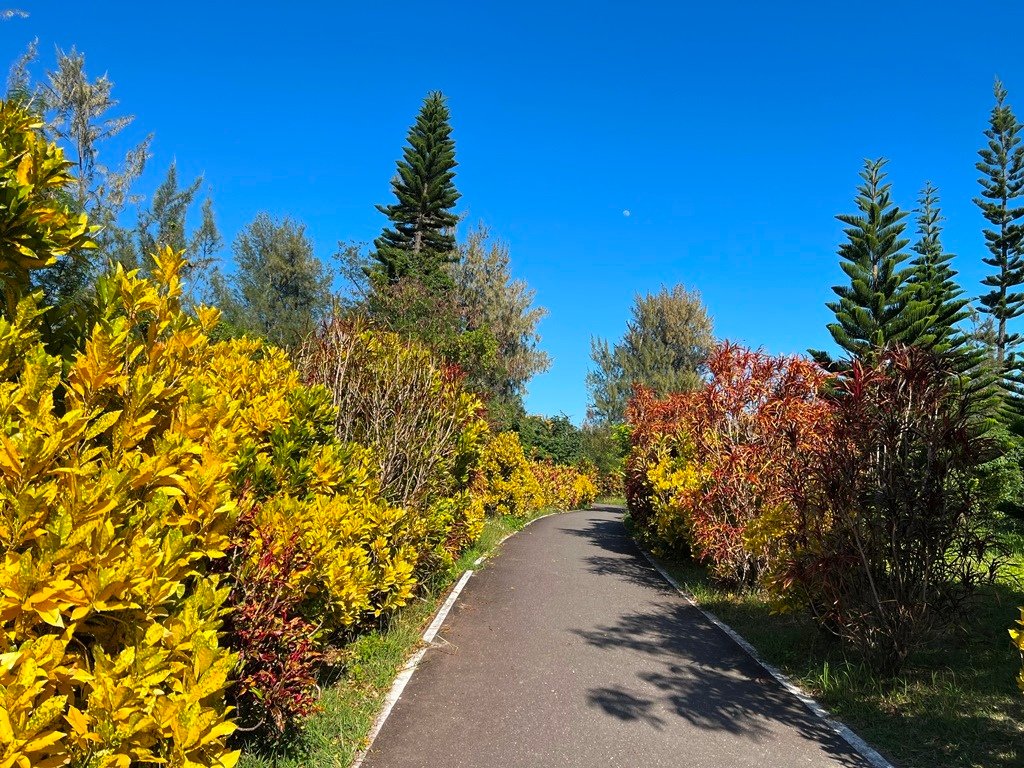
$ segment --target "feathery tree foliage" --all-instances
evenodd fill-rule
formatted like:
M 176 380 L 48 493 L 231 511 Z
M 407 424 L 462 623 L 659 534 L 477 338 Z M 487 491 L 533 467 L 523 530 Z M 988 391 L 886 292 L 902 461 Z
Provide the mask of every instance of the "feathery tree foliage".
M 190 231 L 188 224 L 189 214 L 197 200 L 203 177 L 198 177 L 186 187 L 179 186 L 176 162 L 172 162 L 163 181 L 155 190 L 148 208 L 138 210 L 138 221 L 134 233 L 123 229 L 120 244 L 123 252 L 114 260 L 127 264 L 133 262 L 148 269 L 151 265 L 151 258 L 158 248 L 165 245 L 186 252 L 188 261 L 183 277 L 191 298 L 202 292 L 223 242 L 215 220 L 211 199 L 206 197 L 200 209 L 200 225 Z
M 624 422 L 626 405 L 636 382 L 649 387 L 659 395 L 693 390 L 701 385 L 704 365 L 714 344 L 713 322 L 698 293 L 676 284 L 670 291 L 664 287 L 656 294 L 636 295 L 624 338 L 613 346 L 601 338 L 592 339 L 592 358 L 596 367 L 587 374 L 587 385 L 591 396 L 590 417 L 598 423 L 615 424 Z
M 850 284 L 832 287 L 839 299 L 826 304 L 836 315 L 836 322 L 828 324 L 828 328 L 837 345 L 852 358 L 866 360 L 888 343 L 896 341 L 913 344 L 926 339 L 931 318 L 926 303 L 916 297 L 917 291 L 909 281 L 913 270 L 900 267 L 910 256 L 902 250 L 910 241 L 904 237 L 906 213 L 891 201 L 891 185 L 885 182 L 885 158 L 866 161 L 855 201 L 858 213 L 837 215 L 837 219 L 847 225 L 844 232 L 848 240 L 840 246 L 841 267 L 850 279 Z M 831 364 L 828 356 L 820 352 L 813 352 L 815 359 L 824 364 Z
M 369 270 L 375 283 L 393 284 L 406 277 L 415 277 L 429 284 L 447 281 L 444 266 L 456 259 L 454 229 L 459 220 L 451 211 L 460 196 L 454 186 L 455 144 L 451 137 L 450 115 L 443 94 L 435 90 L 426 97 L 415 122 L 409 131 L 402 159 L 397 162 L 397 174 L 391 185 L 398 202 L 390 205 L 378 205 L 377 209 L 392 222 L 374 242 L 374 263 Z
M 983 192 L 974 201 L 992 227 L 983 231 L 991 255 L 983 259 L 984 263 L 996 269 L 995 273 L 984 278 L 982 284 L 992 289 L 978 298 L 982 311 L 992 316 L 995 326 L 995 359 L 1001 371 L 1011 364 L 1011 356 L 1021 340 L 1020 334 L 1008 332 L 1007 321 L 1024 314 L 1024 293 L 1018 290 L 1024 281 L 1024 229 L 1019 221 L 1024 214 L 1024 204 L 1020 204 L 1024 195 L 1024 146 L 1019 135 L 1021 127 L 1006 99 L 1008 93 L 999 80 L 994 85 L 995 104 L 990 114 L 989 127 L 985 132 L 988 144 L 978 152 L 980 159 L 975 168 L 984 175 L 978 180 Z
M 938 190 L 928 181 L 920 193 L 917 221 L 918 241 L 910 248 L 918 255 L 911 263 L 913 272 L 908 281 L 918 290 L 917 298 L 925 303 L 930 317 L 926 345 L 941 353 L 954 352 L 963 346 L 966 340 L 958 325 L 969 316 L 968 300 L 963 297 L 964 292 L 955 280 L 957 273 L 951 265 L 954 255 L 944 251 L 941 239 L 943 217 L 940 210 Z
M 487 331 L 495 338 L 497 358 L 496 378 L 488 383 L 488 389 L 493 395 L 504 398 L 520 397 L 528 380 L 550 366 L 550 357 L 538 348 L 540 338 L 536 328 L 547 312 L 544 308 L 534 306 L 535 293 L 525 281 L 512 278 L 509 248 L 506 243 L 491 239 L 489 231 L 481 224 L 470 232 L 465 242 L 458 247 L 459 258 L 449 269 L 465 331 Z
M 135 121 L 134 115 L 111 116 L 120 103 L 113 97 L 114 84 L 106 74 L 91 81 L 85 69 L 85 56 L 72 47 L 71 52 L 57 51 L 56 67 L 46 73 L 46 79 L 33 92 L 33 104 L 47 119 L 47 134 L 69 148 L 77 180 L 76 201 L 101 228 L 99 246 L 104 247 L 103 230 L 116 227 L 118 216 L 127 204 L 138 202 L 139 198 L 132 194 L 132 186 L 141 174 L 149 157 L 151 134 L 127 152 L 121 161 L 121 169 L 110 167 L 102 159 L 103 143 L 119 135 Z
M 213 290 L 217 304 L 223 312 L 226 325 L 235 332 L 258 335 L 279 346 L 295 349 L 326 314 L 330 304 L 330 279 L 322 263 L 315 257 L 312 244 L 305 232 L 304 225 L 287 218 L 277 223 L 267 213 L 260 213 L 237 237 L 232 246 L 237 273 L 226 277 L 218 272 L 214 277 Z
M 71 207 L 86 214 L 98 227 L 95 250 L 75 252 L 34 276 L 37 287 L 43 290 L 45 304 L 72 309 L 91 293 L 95 277 L 112 261 L 128 268 L 147 267 L 155 247 L 164 244 L 188 251 L 189 265 L 185 275 L 187 299 L 195 299 L 221 242 L 209 198 L 204 202 L 199 227 L 189 233 L 185 219 L 197 201 L 202 177 L 179 189 L 176 164 L 172 163 L 164 181 L 155 190 L 148 208 L 142 206 L 143 198 L 135 189 L 150 157 L 151 134 L 120 157 L 116 166 L 107 164 L 105 154 L 110 140 L 120 141 L 121 134 L 134 123 L 134 115 L 115 115 L 119 102 L 113 97 L 114 83 L 106 74 L 91 80 L 86 70 L 86 57 L 75 49 L 56 51 L 56 64 L 39 83 L 33 83 L 31 68 L 37 57 L 37 46 L 34 42 L 12 67 L 7 84 L 7 99 L 23 105 L 44 120 L 45 135 L 65 149 L 77 179 L 64 201 Z M 134 207 L 137 222 L 134 227 L 123 222 Z

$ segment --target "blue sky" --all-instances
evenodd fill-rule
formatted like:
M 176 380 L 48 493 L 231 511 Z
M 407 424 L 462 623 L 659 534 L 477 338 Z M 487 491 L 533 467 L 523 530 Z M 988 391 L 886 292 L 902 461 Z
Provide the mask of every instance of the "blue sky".
M 22 2 L 30 17 L 0 23 L 0 54 L 10 63 L 33 37 L 39 37 L 43 66 L 51 62 L 54 45 L 83 50 L 91 74 L 109 73 L 125 111 L 138 117 L 125 139 L 155 133 L 148 190 L 175 157 L 184 176 L 205 174 L 226 240 L 261 210 L 306 221 L 321 258 L 329 260 L 339 240 L 371 241 L 384 223 L 373 204 L 390 202 L 388 186 L 408 128 L 426 91 L 439 88 L 449 97 L 457 146 L 460 210 L 510 243 L 514 272 L 537 289 L 537 301 L 551 312 L 539 329 L 554 363 L 529 389 L 529 410 L 583 418 L 590 337 L 620 337 L 634 294 L 681 282 L 701 291 L 722 337 L 784 353 L 828 347 L 830 286 L 843 279 L 834 254 L 842 232 L 834 214 L 850 210 L 863 157 L 888 156 L 896 200 L 910 209 L 925 179 L 939 185 L 947 218 L 946 242 L 968 291 L 976 295 L 983 272 L 982 219 L 970 201 L 977 189 L 974 165 L 991 105 L 992 78 L 1001 76 L 1024 117 L 1024 60 L 1012 30 L 1024 29 L 1024 4 L 1001 2 L 713 3 L 228 3 Z

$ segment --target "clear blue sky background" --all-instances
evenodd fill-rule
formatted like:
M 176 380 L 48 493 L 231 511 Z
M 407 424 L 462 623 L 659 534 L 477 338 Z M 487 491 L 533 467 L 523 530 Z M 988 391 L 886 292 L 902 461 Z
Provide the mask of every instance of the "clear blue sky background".
M 514 272 L 536 288 L 538 302 L 551 312 L 540 328 L 554 366 L 530 385 L 528 407 L 535 412 L 584 416 L 590 337 L 621 335 L 633 295 L 680 281 L 701 291 L 721 336 L 782 353 L 828 346 L 829 287 L 842 279 L 834 252 L 842 234 L 834 214 L 849 211 L 863 157 L 888 156 L 896 200 L 910 208 L 927 178 L 940 186 L 948 220 L 946 241 L 968 290 L 976 295 L 983 270 L 982 220 L 970 201 L 977 191 L 975 165 L 997 73 L 1024 114 L 1024 65 L 1017 33 L 1024 28 L 1024 4 L 1013 2 L 566 3 L 230 3 L 20 2 L 31 17 L 0 23 L 0 52 L 8 63 L 36 36 L 46 66 L 56 45 L 85 51 L 91 75 L 109 72 L 125 111 L 138 117 L 127 138 L 156 133 L 146 190 L 152 188 L 174 157 L 185 176 L 204 173 L 227 241 L 261 210 L 306 221 L 322 258 L 329 259 L 338 240 L 373 240 L 383 223 L 373 204 L 389 202 L 389 183 L 408 128 L 427 90 L 442 89 L 450 100 L 459 159 L 460 209 L 510 242 Z

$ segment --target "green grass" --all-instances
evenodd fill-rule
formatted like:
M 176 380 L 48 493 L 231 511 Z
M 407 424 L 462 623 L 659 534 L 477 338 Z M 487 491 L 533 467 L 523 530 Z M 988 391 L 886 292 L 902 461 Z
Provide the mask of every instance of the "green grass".
M 508 517 L 488 519 L 481 536 L 450 571 L 435 578 L 413 602 L 391 616 L 383 626 L 357 638 L 345 648 L 346 664 L 325 682 L 320 702 L 320 711 L 306 721 L 303 728 L 287 746 L 274 751 L 244 752 L 238 768 L 347 768 L 361 749 L 397 673 L 408 657 L 419 647 L 423 630 L 454 581 L 481 556 L 491 554 L 504 537 L 520 529 L 533 519 L 551 511 L 545 509 L 528 518 Z
M 771 663 L 777 666 L 865 739 L 902 768 L 968 767 L 1001 768 L 1024 765 L 1024 697 L 1014 682 L 1022 659 L 1010 643 L 1007 630 L 1019 616 L 1018 606 L 1024 605 L 1021 577 L 1024 573 L 1024 523 L 1010 519 L 1004 522 L 1004 539 L 1015 553 L 998 584 L 979 592 L 965 624 L 970 631 L 956 631 L 913 656 L 898 678 L 884 679 L 872 675 L 863 665 L 846 656 L 838 644 L 817 630 L 807 615 L 775 613 L 762 593 L 735 593 L 714 584 L 703 567 L 690 563 L 664 563 L 673 576 L 704 606 L 740 633 Z

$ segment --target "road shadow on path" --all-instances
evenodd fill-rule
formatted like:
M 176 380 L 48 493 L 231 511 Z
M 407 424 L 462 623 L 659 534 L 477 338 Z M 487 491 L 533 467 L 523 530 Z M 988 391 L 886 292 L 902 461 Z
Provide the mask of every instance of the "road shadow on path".
M 635 684 L 597 687 L 587 690 L 588 705 L 618 720 L 639 722 L 658 730 L 671 729 L 673 717 L 701 730 L 726 733 L 764 745 L 793 728 L 801 737 L 819 744 L 836 765 L 863 766 L 868 764 L 733 641 L 683 598 L 650 566 L 617 517 L 592 519 L 584 528 L 562 529 L 588 540 L 596 551 L 585 559 L 590 572 L 602 577 L 621 579 L 644 590 L 629 590 L 636 595 L 635 610 L 626 611 L 613 623 L 572 631 L 593 647 L 609 651 L 608 663 L 635 665 Z
M 594 553 L 585 557 L 584 561 L 589 571 L 597 575 L 621 578 L 633 584 L 668 595 L 676 593 L 648 562 L 632 539 L 627 533 L 621 519 L 593 518 L 585 528 L 563 527 L 560 532 L 585 539 L 594 546 Z M 613 508 L 600 510 L 604 512 L 621 512 Z

